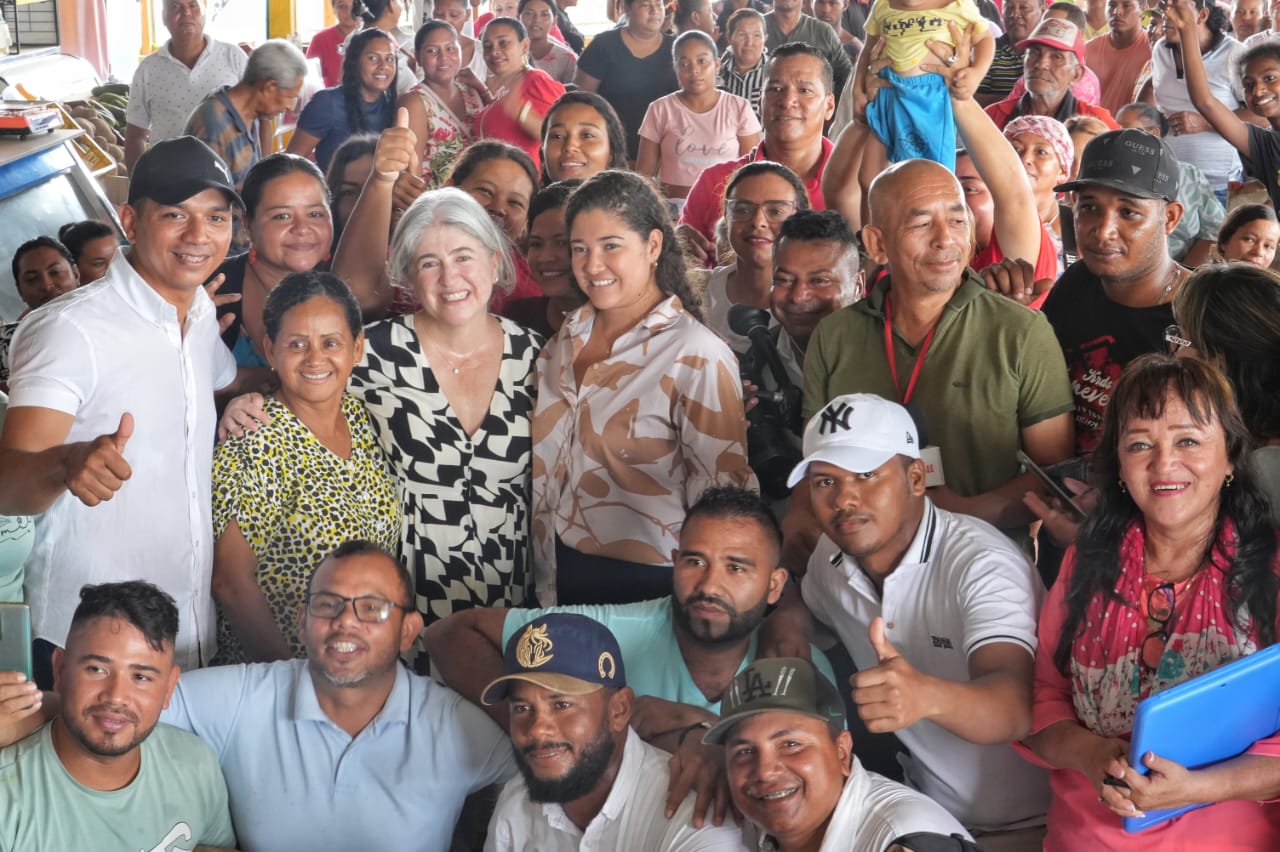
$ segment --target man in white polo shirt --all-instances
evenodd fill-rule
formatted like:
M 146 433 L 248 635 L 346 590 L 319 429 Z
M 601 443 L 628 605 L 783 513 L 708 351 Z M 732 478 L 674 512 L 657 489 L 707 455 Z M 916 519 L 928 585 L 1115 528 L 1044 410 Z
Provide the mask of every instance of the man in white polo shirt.
M 232 208 L 241 204 L 225 165 L 203 142 L 184 136 L 156 144 L 139 159 L 120 216 L 130 247 L 115 254 L 104 278 L 48 303 L 25 317 L 12 342 L 9 408 L 0 435 L 0 515 L 37 515 L 34 546 L 25 564 L 25 599 L 30 604 L 37 665 L 50 661 L 52 647 L 65 643 L 80 586 L 124 577 L 152 582 L 175 599 L 181 616 L 174 657 L 184 671 L 206 664 L 213 654 L 211 475 L 215 424 L 214 391 L 235 379 L 235 361 L 220 339 L 214 305 L 202 286 L 224 260 L 232 234 Z
M 239 46 L 219 41 L 205 35 L 204 0 L 163 0 L 162 20 L 171 38 L 153 53 L 144 58 L 136 70 L 132 81 L 126 114 L 125 163 L 130 173 L 147 145 L 182 135 L 191 112 L 208 94 L 225 85 L 233 85 L 240 80 L 247 63 L 247 55 Z
M 788 482 L 808 481 L 815 516 L 824 534 L 800 586 L 804 605 L 787 594 L 774 635 L 784 626 L 808 638 L 812 616 L 838 634 L 859 670 L 851 680 L 852 698 L 870 732 L 894 732 L 911 754 L 902 758 L 907 782 L 943 805 L 974 833 L 980 844 L 994 849 L 1035 848 L 1049 799 L 1046 773 L 1020 758 L 1009 744 L 1029 730 L 1038 605 L 1044 589 L 1023 554 L 996 529 L 983 521 L 937 508 L 927 496 L 916 427 L 906 409 L 872 394 L 837 396 L 810 420 L 804 435 L 804 457 Z

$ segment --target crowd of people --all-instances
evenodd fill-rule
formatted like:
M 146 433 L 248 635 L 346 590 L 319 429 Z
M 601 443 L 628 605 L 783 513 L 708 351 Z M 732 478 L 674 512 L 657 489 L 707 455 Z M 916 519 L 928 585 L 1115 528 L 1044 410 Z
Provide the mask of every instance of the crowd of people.
M 26 312 L 0 334 L 0 599 L 29 607 L 30 644 L 0 634 L 6 656 L 29 668 L 0 675 L 0 850 L 168 848 L 518 850 L 1258 850 L 1280 847 L 1280 731 L 1209 767 L 1185 767 L 1158 751 L 1131 756 L 1128 742 L 1143 700 L 1276 643 L 1280 488 L 1280 223 L 1280 22 L 1198 0 L 1071 2 L 740 2 L 620 0 L 617 26 L 585 40 L 557 0 L 428 3 L 421 26 L 405 31 L 401 0 L 332 0 L 336 22 L 303 52 L 284 39 L 244 52 L 204 36 L 202 0 L 163 0 L 169 42 L 139 66 L 128 113 L 129 190 L 118 223 L 75 222 L 21 244 L 10 263 Z M 1138 834 L 1123 818 L 1202 805 Z M 312 56 L 327 83 L 297 111 Z M 297 110 L 292 138 L 278 144 L 270 118 Z M 1032 468 L 1068 472 L 1055 494 Z

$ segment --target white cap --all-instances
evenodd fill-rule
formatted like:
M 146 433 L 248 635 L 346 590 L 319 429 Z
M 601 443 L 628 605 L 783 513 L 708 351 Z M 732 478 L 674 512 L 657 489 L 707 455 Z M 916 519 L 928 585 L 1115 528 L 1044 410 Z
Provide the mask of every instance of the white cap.
M 805 430 L 803 441 L 804 458 L 792 471 L 788 479 L 788 487 L 794 487 L 804 476 L 810 463 L 816 461 L 828 463 L 852 472 L 864 473 L 877 469 L 898 454 L 914 459 L 920 458 L 918 435 L 912 418 L 903 406 L 872 394 L 850 394 L 837 397 L 811 418 Z

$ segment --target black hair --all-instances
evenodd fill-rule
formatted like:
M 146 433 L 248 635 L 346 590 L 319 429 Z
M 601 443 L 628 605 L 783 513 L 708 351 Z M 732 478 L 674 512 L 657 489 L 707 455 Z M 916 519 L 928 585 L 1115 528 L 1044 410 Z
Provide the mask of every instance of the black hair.
M 759 175 L 770 174 L 778 176 L 790 184 L 795 194 L 796 210 L 808 210 L 810 206 L 808 194 L 803 183 L 793 170 L 777 161 L 761 160 L 748 163 L 737 170 L 726 185 L 723 198 L 728 198 L 742 181 Z
M 163 651 L 174 646 L 179 628 L 179 613 L 173 598 L 151 583 L 137 580 L 84 586 L 80 589 L 80 601 L 72 617 L 69 633 L 73 633 L 78 627 L 92 620 L 103 617 L 119 618 L 141 631 L 151 649 Z
M 449 186 L 460 187 L 482 163 L 492 160 L 510 160 L 520 166 L 527 173 L 534 191 L 539 185 L 537 170 L 532 160 L 525 151 L 508 143 L 492 139 L 487 139 L 473 143 L 463 150 L 455 162 L 446 183 Z
M 329 198 L 328 184 L 319 168 L 313 161 L 295 154 L 280 152 L 268 156 L 254 164 L 246 175 L 240 194 L 243 201 L 247 220 L 253 219 L 268 184 L 277 179 L 296 173 L 304 173 L 316 180 L 320 185 L 328 202 Z
M 846 249 L 856 249 L 858 245 L 857 240 L 844 216 L 835 210 L 820 211 L 810 210 L 799 210 L 783 221 L 779 231 L 779 241 L 784 240 L 836 242 Z
M 1274 223 L 1278 221 L 1275 211 L 1268 205 L 1257 203 L 1242 205 L 1231 211 L 1222 222 L 1217 239 L 1217 245 L 1220 251 L 1238 230 L 1251 222 L 1263 220 Z
M 13 255 L 11 262 L 11 270 L 15 283 L 19 281 L 20 261 L 24 255 L 37 249 L 44 248 L 53 249 L 63 257 L 74 270 L 76 266 L 75 258 L 64 244 L 55 238 L 43 235 L 27 241 L 20 245 Z
M 503 16 L 490 19 L 485 25 L 480 36 L 481 40 L 483 37 L 483 33 L 488 31 L 491 26 L 498 25 L 503 25 L 511 27 L 517 36 L 518 40 L 526 40 L 528 37 L 527 30 L 522 23 L 516 18 Z M 531 59 L 526 61 L 531 63 Z
M 702 321 L 701 302 L 688 283 L 686 261 L 664 201 L 649 181 L 632 172 L 610 169 L 592 176 L 570 196 L 566 211 L 566 220 L 571 232 L 574 221 L 579 214 L 592 210 L 605 210 L 619 217 L 631 231 L 646 239 L 654 229 L 662 234 L 662 244 L 655 271 L 657 285 L 664 294 L 678 296 L 687 312 Z
M 346 114 L 349 133 L 378 132 L 392 125 L 395 112 L 395 103 L 399 70 L 398 53 L 399 49 L 398 42 L 388 33 L 374 26 L 355 33 L 347 43 L 342 63 L 340 87 Z M 360 57 L 367 44 L 378 39 L 385 39 L 391 43 L 393 50 L 397 52 L 397 61 L 391 82 L 386 90 L 378 95 L 383 119 L 380 127 L 368 127 L 365 122 L 364 111 L 365 102 L 360 90 Z
M 1270 39 L 1266 39 L 1243 51 L 1237 63 L 1237 79 L 1241 79 L 1249 65 L 1258 60 L 1265 58 L 1280 62 L 1280 42 Z
M 1220 365 L 1235 394 L 1245 426 L 1257 442 L 1262 443 L 1280 438 L 1280 277 L 1271 271 L 1247 263 L 1205 264 L 1185 281 L 1174 300 L 1174 314 L 1184 336 L 1207 358 Z
M 412 578 L 393 554 L 381 546 L 371 541 L 362 539 L 353 539 L 341 543 L 323 559 L 321 563 L 328 561 L 339 561 L 350 557 L 367 555 L 382 556 L 395 566 L 403 595 L 401 604 L 408 613 L 415 610 L 415 591 Z M 315 570 L 308 579 L 307 592 L 311 593 Z
M 85 245 L 91 241 L 107 237 L 117 238 L 116 232 L 110 225 L 96 220 L 84 220 L 65 224 L 58 230 L 58 239 L 70 254 L 73 262 L 77 262 L 84 249 Z
M 420 52 L 427 36 L 438 30 L 447 30 L 456 41 L 459 37 L 455 28 L 447 22 L 439 19 L 432 19 L 427 21 L 419 28 L 415 34 L 414 45 L 414 54 L 416 58 Z
M 363 19 L 366 25 L 370 25 L 378 19 L 387 9 L 390 4 L 390 0 L 353 0 L 352 16 Z
M 538 0 L 549 6 L 554 21 L 558 16 L 560 11 L 558 6 L 554 0 Z M 517 16 L 521 15 L 525 9 L 533 0 L 520 0 L 517 9 Z
M 683 32 L 674 40 L 672 48 L 673 61 L 679 55 L 679 51 L 688 43 L 692 41 L 697 41 L 702 43 L 710 49 L 714 58 L 718 61 L 720 56 L 713 38 L 704 31 L 695 29 Z
M 267 336 L 274 342 L 279 332 L 285 315 L 293 308 L 317 298 L 326 298 L 336 303 L 342 310 L 352 337 L 357 337 L 362 329 L 362 317 L 359 305 L 348 286 L 333 273 L 312 270 L 288 274 L 269 292 L 263 308 L 263 323 Z
M 1119 601 L 1115 588 L 1121 572 L 1121 543 L 1130 525 L 1141 518 L 1141 510 L 1120 483 L 1119 445 L 1126 423 L 1133 417 L 1161 418 L 1170 399 L 1182 400 L 1195 422 L 1203 424 L 1216 419 L 1224 429 L 1227 454 L 1235 475 L 1231 487 L 1221 488 L 1216 523 L 1202 560 L 1206 570 L 1222 570 L 1229 602 L 1228 611 L 1245 620 L 1251 617 L 1262 647 L 1274 643 L 1277 579 L 1271 568 L 1278 548 L 1267 499 L 1256 483 L 1247 461 L 1252 443 L 1226 379 L 1212 367 L 1195 358 L 1178 358 L 1151 352 L 1130 362 L 1116 383 L 1105 412 L 1102 436 L 1090 464 L 1090 479 L 1097 483 L 1099 501 L 1078 531 L 1075 569 L 1065 596 L 1067 610 L 1053 661 L 1060 672 L 1067 675 L 1075 641 L 1089 626 L 1086 621 L 1087 608 L 1096 596 Z M 1228 520 L 1236 525 L 1236 551 L 1230 559 L 1216 547 Z
M 597 111 L 604 120 L 610 150 L 609 169 L 627 169 L 625 130 L 613 106 L 597 93 L 579 89 L 565 92 L 553 103 L 544 116 L 540 134 L 541 146 L 545 148 L 547 136 L 554 115 L 560 108 L 576 104 L 589 106 Z M 542 161 L 542 183 L 552 183 L 546 168 L 545 156 Z
M 806 56 L 811 57 L 819 61 L 821 65 L 821 78 L 826 90 L 825 94 L 834 94 L 834 74 L 831 64 L 824 54 L 815 47 L 802 42 L 790 42 L 770 51 L 770 67 L 779 60 L 799 56 Z
M 1123 106 L 1117 111 L 1116 116 L 1126 111 L 1132 111 L 1138 113 L 1142 118 L 1143 122 L 1149 126 L 1153 126 L 1159 129 L 1161 138 L 1167 136 L 1170 130 L 1168 118 L 1158 109 L 1154 105 L 1144 102 L 1133 102 Z
M 734 485 L 719 485 L 707 488 L 693 505 L 687 510 L 684 522 L 686 526 L 694 519 L 700 517 L 719 519 L 740 519 L 753 521 L 764 531 L 780 556 L 783 542 L 782 529 L 775 515 L 759 492 Z
M 684 34 L 691 19 L 693 14 L 705 0 L 676 0 L 673 21 L 677 28 Z
M 563 207 L 574 190 L 584 182 L 582 180 L 572 179 L 552 183 L 536 192 L 530 202 L 528 213 L 528 221 L 531 226 L 536 218 L 549 210 Z

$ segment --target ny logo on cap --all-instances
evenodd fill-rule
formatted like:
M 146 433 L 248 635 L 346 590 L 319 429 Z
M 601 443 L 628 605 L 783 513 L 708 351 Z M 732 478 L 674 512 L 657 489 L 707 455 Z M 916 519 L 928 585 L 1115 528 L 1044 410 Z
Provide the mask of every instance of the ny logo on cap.
M 849 419 L 855 409 L 852 405 L 845 403 L 834 403 L 821 411 L 821 419 L 818 433 L 824 435 L 838 431 L 847 431 L 851 429 Z
M 519 665 L 527 669 L 537 668 L 546 664 L 553 658 L 553 649 L 546 624 L 535 627 L 531 624 L 521 637 L 515 650 L 516 658 Z

